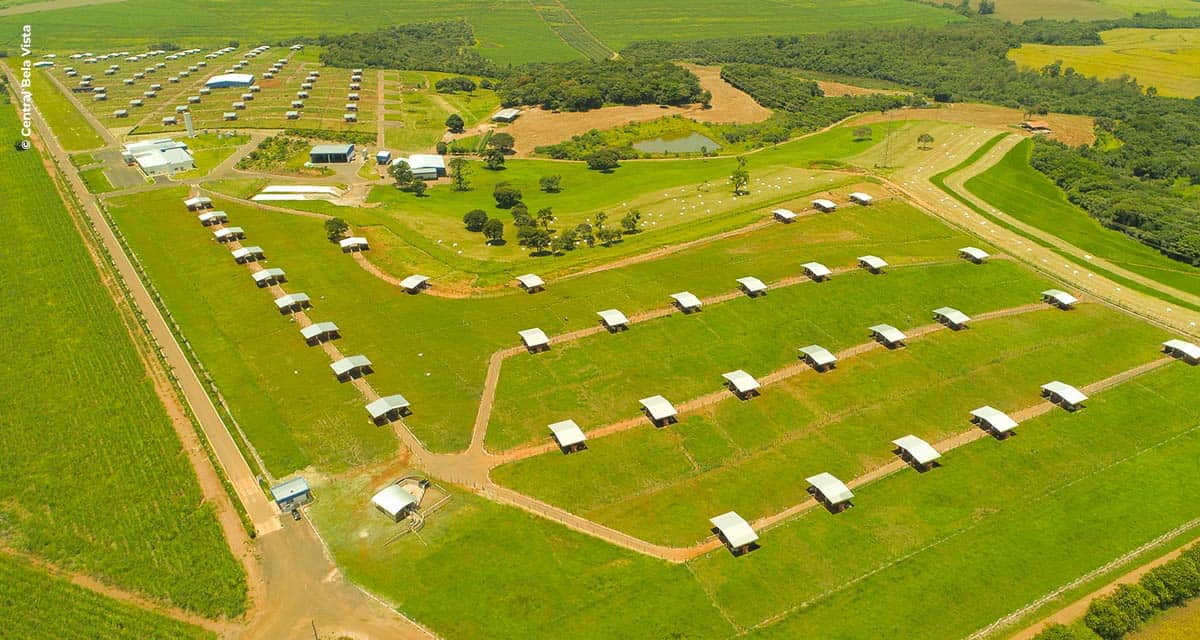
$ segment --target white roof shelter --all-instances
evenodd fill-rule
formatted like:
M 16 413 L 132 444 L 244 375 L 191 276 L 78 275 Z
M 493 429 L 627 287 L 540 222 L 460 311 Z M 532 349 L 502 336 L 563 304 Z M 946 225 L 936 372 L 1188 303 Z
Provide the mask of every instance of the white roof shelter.
M 674 418 L 678 413 L 674 406 L 665 398 L 659 394 L 651 397 L 644 398 L 639 401 L 643 408 L 649 415 L 653 421 L 658 422 Z
M 685 291 L 672 294 L 670 296 L 680 308 L 686 311 L 691 310 L 697 310 L 701 308 L 702 302 L 699 298 L 690 292 Z
M 294 293 L 292 294 L 287 294 L 278 298 L 274 301 L 278 309 L 282 311 L 298 307 L 308 306 L 310 303 L 310 297 L 304 293 Z
M 345 357 L 330 364 L 331 368 L 338 377 L 341 377 L 349 374 L 356 370 L 371 367 L 372 365 L 371 361 L 364 355 L 354 355 Z
M 394 412 L 402 412 L 406 410 L 411 406 L 408 400 L 403 396 L 399 394 L 395 394 L 380 398 L 366 405 L 365 408 L 373 420 L 378 420 L 383 418 Z
M 323 336 L 327 336 L 332 334 L 336 334 L 339 330 L 338 326 L 334 323 L 330 321 L 325 321 L 312 324 L 301 329 L 302 337 L 307 341 L 318 339 Z
M 804 355 L 806 360 L 810 361 L 814 366 L 821 367 L 825 367 L 834 364 L 837 360 L 836 356 L 824 347 L 815 344 L 799 348 L 799 351 Z
M 854 495 L 845 484 L 833 475 L 827 472 L 823 472 L 813 476 L 806 478 L 806 481 L 824 497 L 825 501 L 832 505 L 843 503 L 851 499 Z
M 936 318 L 955 327 L 960 327 L 965 326 L 970 321 L 970 317 L 958 310 L 950 307 L 941 307 L 933 310 L 933 313 Z
M 254 259 L 262 259 L 264 256 L 264 252 L 262 248 L 258 246 L 250 246 L 248 247 L 243 247 L 233 250 L 231 253 L 235 260 L 242 261 L 253 258 Z
M 391 484 L 378 492 L 370 499 L 376 508 L 395 521 L 399 521 L 407 512 L 418 504 L 417 499 L 400 486 L 396 484 Z
M 339 246 L 345 251 L 359 250 L 360 251 L 369 248 L 369 243 L 365 237 L 356 237 L 358 236 L 345 238 L 339 241 Z
M 869 327 L 870 331 L 876 336 L 885 342 L 890 345 L 901 343 L 908 337 L 898 329 L 893 326 L 886 324 L 880 324 Z
M 629 323 L 628 319 L 623 313 L 616 309 L 610 309 L 597 312 L 605 326 L 611 329 L 627 327 Z
M 519 331 L 518 333 L 526 347 L 530 349 L 546 346 L 548 347 L 549 339 L 545 332 L 538 327 Z
M 736 549 L 746 547 L 756 542 L 760 538 L 747 521 L 735 512 L 731 511 L 711 518 L 710 521 L 731 548 Z
M 189 209 L 193 209 L 208 208 L 212 206 L 212 202 L 211 198 L 203 196 L 196 196 L 184 200 L 185 206 Z
M 1088 397 L 1076 388 L 1060 381 L 1052 381 L 1041 386 L 1043 393 L 1052 397 L 1059 399 L 1068 405 L 1072 406 L 1081 405 Z
M 813 207 L 826 212 L 835 210 L 837 205 L 831 200 L 820 198 L 812 201 Z
M 511 122 L 519 116 L 521 110 L 514 108 L 506 108 L 500 110 L 493 115 L 491 119 L 494 121 L 505 122 Z
M 283 269 L 279 268 L 267 268 L 252 273 L 252 278 L 256 283 L 277 282 L 285 278 L 285 273 Z
M 753 392 L 759 389 L 761 385 L 756 379 L 745 371 L 741 369 L 722 374 L 733 390 L 740 395 L 745 395 Z
M 1180 339 L 1171 339 L 1162 343 L 1164 352 L 1180 356 L 1194 363 L 1200 362 L 1200 346 Z
M 990 406 L 983 406 L 970 412 L 977 422 L 984 424 L 993 431 L 1002 434 L 1010 431 L 1018 426 L 1017 422 L 1003 412 Z
M 198 214 L 197 218 L 199 222 L 205 225 L 217 222 L 222 222 L 228 219 L 226 212 L 213 210 Z
M 914 435 L 906 435 L 891 442 L 904 452 L 912 461 L 921 466 L 927 466 L 941 457 L 941 455 L 934 447 L 924 440 Z
M 851 192 L 848 197 L 853 202 L 863 205 L 870 205 L 873 201 L 873 196 L 862 192 Z
M 792 222 L 797 218 L 797 214 L 791 210 L 779 208 L 772 211 L 772 213 L 775 219 L 782 222 Z
M 545 284 L 544 280 L 540 276 L 533 274 L 526 274 L 515 277 L 520 286 L 524 289 L 531 292 L 537 289 L 544 288 Z
M 244 237 L 245 233 L 243 228 L 239 226 L 232 226 L 230 227 L 225 227 L 213 231 L 214 237 L 219 240 L 224 240 L 233 238 Z
M 858 261 L 861 266 L 873 272 L 877 272 L 881 271 L 888 266 L 888 263 L 880 257 L 873 255 L 858 256 Z
M 586 438 L 584 433 L 575 421 L 570 419 L 550 424 L 549 428 L 552 432 L 560 447 L 565 449 L 575 447 L 584 443 Z
M 1049 289 L 1041 292 L 1044 300 L 1061 308 L 1069 308 L 1078 303 L 1080 301 L 1074 295 L 1057 289 Z
M 402 280 L 399 284 L 400 287 L 411 293 L 419 291 L 422 288 L 427 285 L 429 278 L 422 275 L 411 275 Z
M 748 276 L 736 279 L 736 280 L 747 293 L 753 296 L 766 291 L 767 287 L 762 281 L 755 277 Z
M 801 265 L 802 268 L 809 277 L 815 280 L 823 280 L 832 276 L 832 271 L 824 265 L 818 262 L 808 262 Z
M 963 257 L 975 262 L 980 263 L 984 262 L 989 256 L 989 254 L 981 249 L 972 246 L 968 246 L 959 249 L 959 254 Z

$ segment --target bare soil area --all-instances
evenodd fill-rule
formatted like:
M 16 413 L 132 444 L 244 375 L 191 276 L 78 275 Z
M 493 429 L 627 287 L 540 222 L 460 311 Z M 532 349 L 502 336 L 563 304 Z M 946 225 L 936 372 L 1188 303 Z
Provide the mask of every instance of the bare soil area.
M 854 121 L 864 124 L 902 119 L 907 120 L 928 120 L 967 124 L 979 126 L 1002 128 L 1015 126 L 1025 119 L 1021 110 L 974 103 L 953 103 L 934 109 L 903 109 L 898 116 L 895 111 L 887 115 L 877 114 L 867 114 Z M 1094 143 L 1093 118 L 1086 116 L 1062 114 L 1035 115 L 1034 119 L 1048 122 L 1053 132 L 1049 136 L 1072 146 Z

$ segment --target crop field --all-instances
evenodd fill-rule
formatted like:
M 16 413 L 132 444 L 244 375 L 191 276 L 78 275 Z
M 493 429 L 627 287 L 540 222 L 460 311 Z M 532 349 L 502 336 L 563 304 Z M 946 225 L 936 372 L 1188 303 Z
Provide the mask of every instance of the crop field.
M 1147 13 L 1164 10 L 1173 15 L 1196 15 L 1200 10 L 1192 0 L 1008 0 L 996 3 L 994 18 L 1018 23 L 1028 20 L 1042 18 L 1067 21 L 1072 20 L 1087 21 L 1119 18 L 1139 13 Z M 977 8 L 978 2 L 972 1 L 970 6 Z
M 1154 87 L 1161 95 L 1190 98 L 1200 95 L 1200 29 L 1116 29 L 1101 33 L 1104 45 L 1080 46 L 1025 44 L 1009 51 L 1009 57 L 1023 67 L 1038 69 L 1059 60 L 1063 67 L 1072 67 L 1080 74 L 1105 78 L 1115 78 L 1125 75 L 1133 77 L 1143 87 Z
M 0 189 L 5 193 L 10 245 L 0 256 L 0 285 L 14 303 L 0 306 L 0 324 L 6 328 L 0 340 L 10 360 L 0 371 L 0 387 L 21 392 L 6 393 L 0 401 L 0 464 L 6 471 L 0 479 L 0 522 L 4 522 L 5 544 L 69 569 L 208 616 L 238 615 L 245 609 L 245 576 L 228 548 L 209 504 L 203 503 L 200 489 L 125 327 L 36 152 L 18 152 L 10 145 L 0 149 Z M 17 127 L 13 110 L 4 104 L 0 122 L 8 130 Z
M 69 101 L 58 88 L 54 86 L 45 70 L 39 70 L 35 75 L 35 79 L 31 88 L 37 107 L 51 127 L 63 147 L 70 151 L 100 148 L 104 145 L 104 140 L 84 117 Z
M 101 595 L 95 592 L 73 585 L 65 579 L 53 576 L 20 560 L 0 554 L 0 619 L 4 620 L 6 637 L 21 638 L 28 640 L 59 640 L 65 638 L 101 637 L 116 640 L 148 640 L 205 639 L 215 638 L 215 634 Z

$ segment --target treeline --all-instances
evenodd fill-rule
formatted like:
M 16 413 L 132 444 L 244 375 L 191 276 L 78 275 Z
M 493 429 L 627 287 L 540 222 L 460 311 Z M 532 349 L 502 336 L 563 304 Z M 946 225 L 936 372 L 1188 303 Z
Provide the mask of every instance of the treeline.
M 330 35 L 323 35 L 310 42 L 324 47 L 319 57 L 324 64 L 336 67 L 351 68 L 363 67 L 372 68 L 429 70 L 474 75 L 493 75 L 498 71 L 494 64 L 469 47 L 476 44 L 472 28 L 465 19 L 427 22 L 393 26 L 373 32 Z
M 1028 20 L 1017 27 L 1021 42 L 1058 45 L 1098 45 L 1103 43 L 1100 32 L 1118 28 L 1142 28 L 1157 29 L 1180 28 L 1200 28 L 1200 16 L 1172 16 L 1164 10 L 1150 13 L 1136 13 L 1132 16 L 1115 19 L 1081 22 L 1077 20 L 1063 21 L 1042 19 Z
M 698 78 L 689 71 L 667 61 L 655 62 L 611 60 L 525 65 L 510 72 L 499 84 L 498 90 L 504 106 L 539 105 L 548 110 L 582 111 L 610 104 L 632 105 L 647 104 L 678 105 L 709 102 L 712 96 L 700 87 Z
M 802 80 L 789 73 L 770 66 L 755 64 L 730 64 L 722 67 L 720 75 L 723 80 L 752 96 L 760 104 L 769 108 L 790 111 L 800 111 L 814 99 L 824 95 L 815 81 Z

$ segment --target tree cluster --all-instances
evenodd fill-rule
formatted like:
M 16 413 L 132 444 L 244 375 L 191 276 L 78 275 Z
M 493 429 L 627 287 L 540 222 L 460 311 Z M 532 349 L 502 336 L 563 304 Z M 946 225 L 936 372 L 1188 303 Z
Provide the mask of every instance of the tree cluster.
M 473 30 L 465 19 L 397 25 L 371 32 L 330 35 L 322 35 L 314 42 L 323 48 L 320 56 L 322 63 L 330 66 L 348 68 L 417 69 L 476 75 L 493 75 L 497 70 L 493 64 L 471 48 L 475 43 Z
M 504 106 L 539 105 L 545 109 L 571 111 L 583 111 L 611 104 L 631 105 L 648 104 L 678 105 L 709 102 L 711 95 L 700 87 L 697 77 L 685 69 L 669 62 L 644 62 L 617 60 L 600 60 L 526 65 L 511 72 L 499 84 L 498 90 Z
M 721 78 L 735 87 L 751 95 L 758 102 L 768 108 L 795 112 L 803 109 L 815 98 L 821 98 L 824 94 L 815 81 L 803 80 L 784 70 L 759 64 L 743 64 L 735 63 L 724 65 L 721 69 Z
M 440 79 L 435 82 L 434 86 L 437 91 L 445 93 L 464 92 L 472 92 L 476 90 L 477 86 L 474 80 L 468 77 L 459 75 Z

